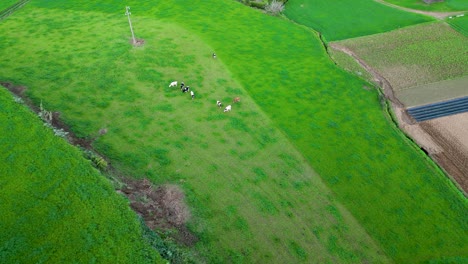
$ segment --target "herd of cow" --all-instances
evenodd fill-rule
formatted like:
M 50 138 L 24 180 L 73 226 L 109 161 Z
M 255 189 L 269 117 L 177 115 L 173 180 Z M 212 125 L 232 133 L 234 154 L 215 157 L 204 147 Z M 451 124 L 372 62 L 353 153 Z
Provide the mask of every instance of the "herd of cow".
M 184 82 L 181 82 L 180 87 L 180 88 L 183 93 L 190 91 L 192 100 L 195 98 L 195 95 L 193 90 L 189 91 L 191 90 L 189 86 L 185 86 Z M 178 83 L 177 81 L 174 81 L 169 84 L 169 87 L 177 87 Z M 232 107 L 231 105 L 227 105 L 224 110 L 224 112 L 228 112 L 231 111 Z M 233 103 L 237 103 L 240 102 L 240 97 L 237 97 L 233 99 Z M 222 102 L 218 100 L 217 99 L 216 104 L 220 109 L 222 106 Z

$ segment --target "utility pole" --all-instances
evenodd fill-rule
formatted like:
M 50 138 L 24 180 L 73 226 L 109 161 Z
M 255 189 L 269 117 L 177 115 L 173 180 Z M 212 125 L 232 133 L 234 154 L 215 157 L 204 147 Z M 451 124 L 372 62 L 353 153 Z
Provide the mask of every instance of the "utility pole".
M 129 10 L 130 10 L 130 7 L 128 6 L 126 6 L 126 11 L 125 15 L 129 17 L 128 18 L 129 23 L 132 36 L 132 40 L 134 45 L 136 44 L 136 42 L 133 30 L 131 21 L 130 16 L 131 14 Z

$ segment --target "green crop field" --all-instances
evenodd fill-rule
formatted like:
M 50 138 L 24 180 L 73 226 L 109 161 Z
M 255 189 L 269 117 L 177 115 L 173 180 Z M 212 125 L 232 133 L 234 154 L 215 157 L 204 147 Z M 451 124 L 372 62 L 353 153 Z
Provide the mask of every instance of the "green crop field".
M 143 47 L 132 47 L 124 8 L 119 1 L 89 2 L 35 0 L 0 24 L 0 31 L 5 41 L 0 43 L 0 79 L 28 86 L 27 94 L 37 103 L 41 101 L 48 109 L 61 112 L 63 118 L 78 136 L 91 137 L 102 127 L 110 131 L 96 141 L 95 146 L 121 172 L 137 178 L 148 177 L 155 183 L 176 183 L 184 189 L 193 215 L 188 227 L 200 238 L 194 249 L 209 263 L 320 262 L 342 263 L 363 262 L 414 262 L 432 260 L 463 260 L 468 249 L 465 242 L 467 201 L 446 177 L 390 123 L 382 110 L 376 91 L 362 89 L 369 84 L 338 68 L 330 61 L 316 34 L 312 31 L 279 18 L 271 17 L 233 1 L 181 1 L 129 2 L 136 36 L 145 40 Z M 195 99 L 167 85 L 174 80 L 183 81 L 195 91 Z M 224 113 L 215 106 L 216 99 L 228 104 L 238 95 L 242 101 L 233 105 L 232 112 Z M 218 55 L 217 59 L 210 58 L 213 51 Z
M 443 22 L 438 22 L 408 27 L 400 30 L 382 34 L 341 41 L 338 43 L 351 49 L 361 58 L 383 75 L 392 84 L 393 88 L 397 91 L 434 82 L 462 77 L 468 75 L 468 39 Z
M 434 11 L 450 12 L 451 11 L 464 11 L 468 10 L 468 2 L 465 0 L 446 0 L 438 3 L 426 4 L 421 0 L 385 0 L 386 2 L 405 7 L 419 10 Z
M 291 0 L 287 2 L 284 14 L 290 19 L 298 23 L 309 27 L 322 33 L 327 41 L 334 41 L 385 32 L 411 25 L 431 21 L 431 18 L 421 15 L 410 13 L 386 6 L 371 0 L 361 0 L 349 1 L 343 0 L 333 1 L 333 4 L 326 0 Z
M 117 195 L 112 187 L 91 165 L 76 148 L 72 147 L 64 140 L 54 136 L 52 130 L 45 127 L 40 119 L 22 105 L 16 103 L 8 92 L 3 87 L 0 91 L 0 145 L 2 150 L 0 154 L 0 181 L 1 185 L 0 200 L 0 220 L 2 227 L 0 231 L 0 263 L 108 263 L 117 260 L 123 263 L 149 263 L 162 262 L 161 258 L 142 237 L 142 228 L 136 216 L 129 208 L 125 199 Z

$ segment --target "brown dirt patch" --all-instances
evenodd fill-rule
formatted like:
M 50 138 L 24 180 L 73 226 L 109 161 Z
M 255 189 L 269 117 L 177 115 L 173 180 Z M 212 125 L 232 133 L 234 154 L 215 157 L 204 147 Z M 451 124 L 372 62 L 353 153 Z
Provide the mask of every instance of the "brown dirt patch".
M 433 154 L 432 156 L 441 166 L 460 186 L 465 192 L 468 192 L 468 135 L 467 131 L 468 125 L 468 113 L 464 113 L 455 115 L 426 121 L 419 124 L 427 133 L 431 135 L 432 139 L 441 147 L 442 151 Z
M 144 220 L 147 226 L 152 229 L 169 230 L 178 230 L 173 236 L 179 243 L 188 246 L 192 246 L 199 240 L 196 236 L 190 232 L 186 226 L 187 221 L 190 219 L 190 211 L 184 200 L 185 198 L 183 191 L 177 185 L 165 185 L 154 187 L 148 179 L 138 180 L 124 179 L 126 186 L 120 190 L 130 199 L 130 204 L 133 210 L 137 212 Z
M 133 42 L 133 39 L 130 39 L 129 41 L 132 45 L 136 47 L 143 46 L 145 44 L 145 40 L 143 39 L 135 39 L 135 42 Z

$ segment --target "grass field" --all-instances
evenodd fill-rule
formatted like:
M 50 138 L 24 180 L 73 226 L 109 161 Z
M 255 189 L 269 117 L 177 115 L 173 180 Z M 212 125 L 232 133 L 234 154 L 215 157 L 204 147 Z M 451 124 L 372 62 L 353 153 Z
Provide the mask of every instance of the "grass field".
M 364 0 L 348 1 L 342 0 L 334 1 L 333 4 L 325 0 L 291 0 L 287 2 L 284 14 L 290 19 L 298 23 L 309 27 L 322 33 L 327 41 L 334 41 L 385 32 L 415 24 L 430 21 L 431 18 L 416 14 L 406 12 L 386 6 L 371 0 Z
M 421 0 L 385 0 L 386 2 L 405 7 L 419 10 L 432 11 L 440 11 L 444 12 L 457 11 L 463 11 L 468 10 L 468 2 L 464 0 L 448 0 L 437 3 L 430 4 L 426 4 Z
M 78 135 L 91 136 L 104 126 L 110 131 L 96 142 L 96 146 L 118 169 L 135 177 L 149 177 L 155 183 L 178 183 L 185 190 L 194 215 L 190 227 L 201 239 L 195 248 L 210 262 L 385 262 L 393 260 L 399 262 L 434 260 L 442 258 L 462 259 L 467 249 L 465 238 L 467 201 L 447 179 L 390 124 L 382 113 L 376 92 L 361 89 L 366 83 L 335 67 L 329 60 L 318 38 L 313 32 L 280 19 L 266 16 L 235 2 L 206 1 L 194 4 L 190 0 L 131 4 L 136 36 L 145 39 L 144 47 L 132 48 L 129 44 L 129 34 L 123 8 L 116 2 L 97 3 L 55 2 L 37 0 L 6 20 L 0 27 L 7 41 L 1 43 L 0 78 L 29 86 L 28 94 L 38 103 L 41 99 L 47 108 L 60 112 Z M 196 94 L 196 100 L 167 85 L 175 79 L 192 86 Z M 243 100 L 226 115 L 216 108 L 215 101 L 220 99 L 226 104 L 237 95 Z M 211 52 L 218 53 L 218 60 L 211 59 Z
M 462 34 L 466 37 L 468 37 L 468 16 L 464 16 L 462 17 L 455 17 L 451 19 L 447 19 L 446 22 L 450 24 L 453 28 Z
M 55 136 L 51 130 L 42 125 L 42 121 L 24 106 L 15 102 L 10 94 L 2 87 L 0 91 L 0 121 L 0 145 L 2 149 L 0 153 L 0 181 L 1 185 L 0 200 L 0 221 L 2 225 L 0 232 L 0 263 L 7 263 L 102 263 L 118 261 L 125 263 L 163 263 L 157 251 L 153 250 L 142 237 L 142 229 L 137 217 L 129 208 L 126 200 L 116 194 L 110 183 L 97 172 L 78 150 L 72 147 L 65 141 Z
M 388 33 L 347 40 L 338 43 L 351 49 L 361 58 L 379 72 L 391 83 L 393 88 L 397 91 L 413 87 L 449 79 L 452 79 L 468 75 L 468 39 L 454 30 L 446 24 L 441 22 L 414 26 Z
M 17 0 L 3 0 L 1 1 L 0 2 L 0 12 L 11 6 L 17 2 L 19 1 Z

